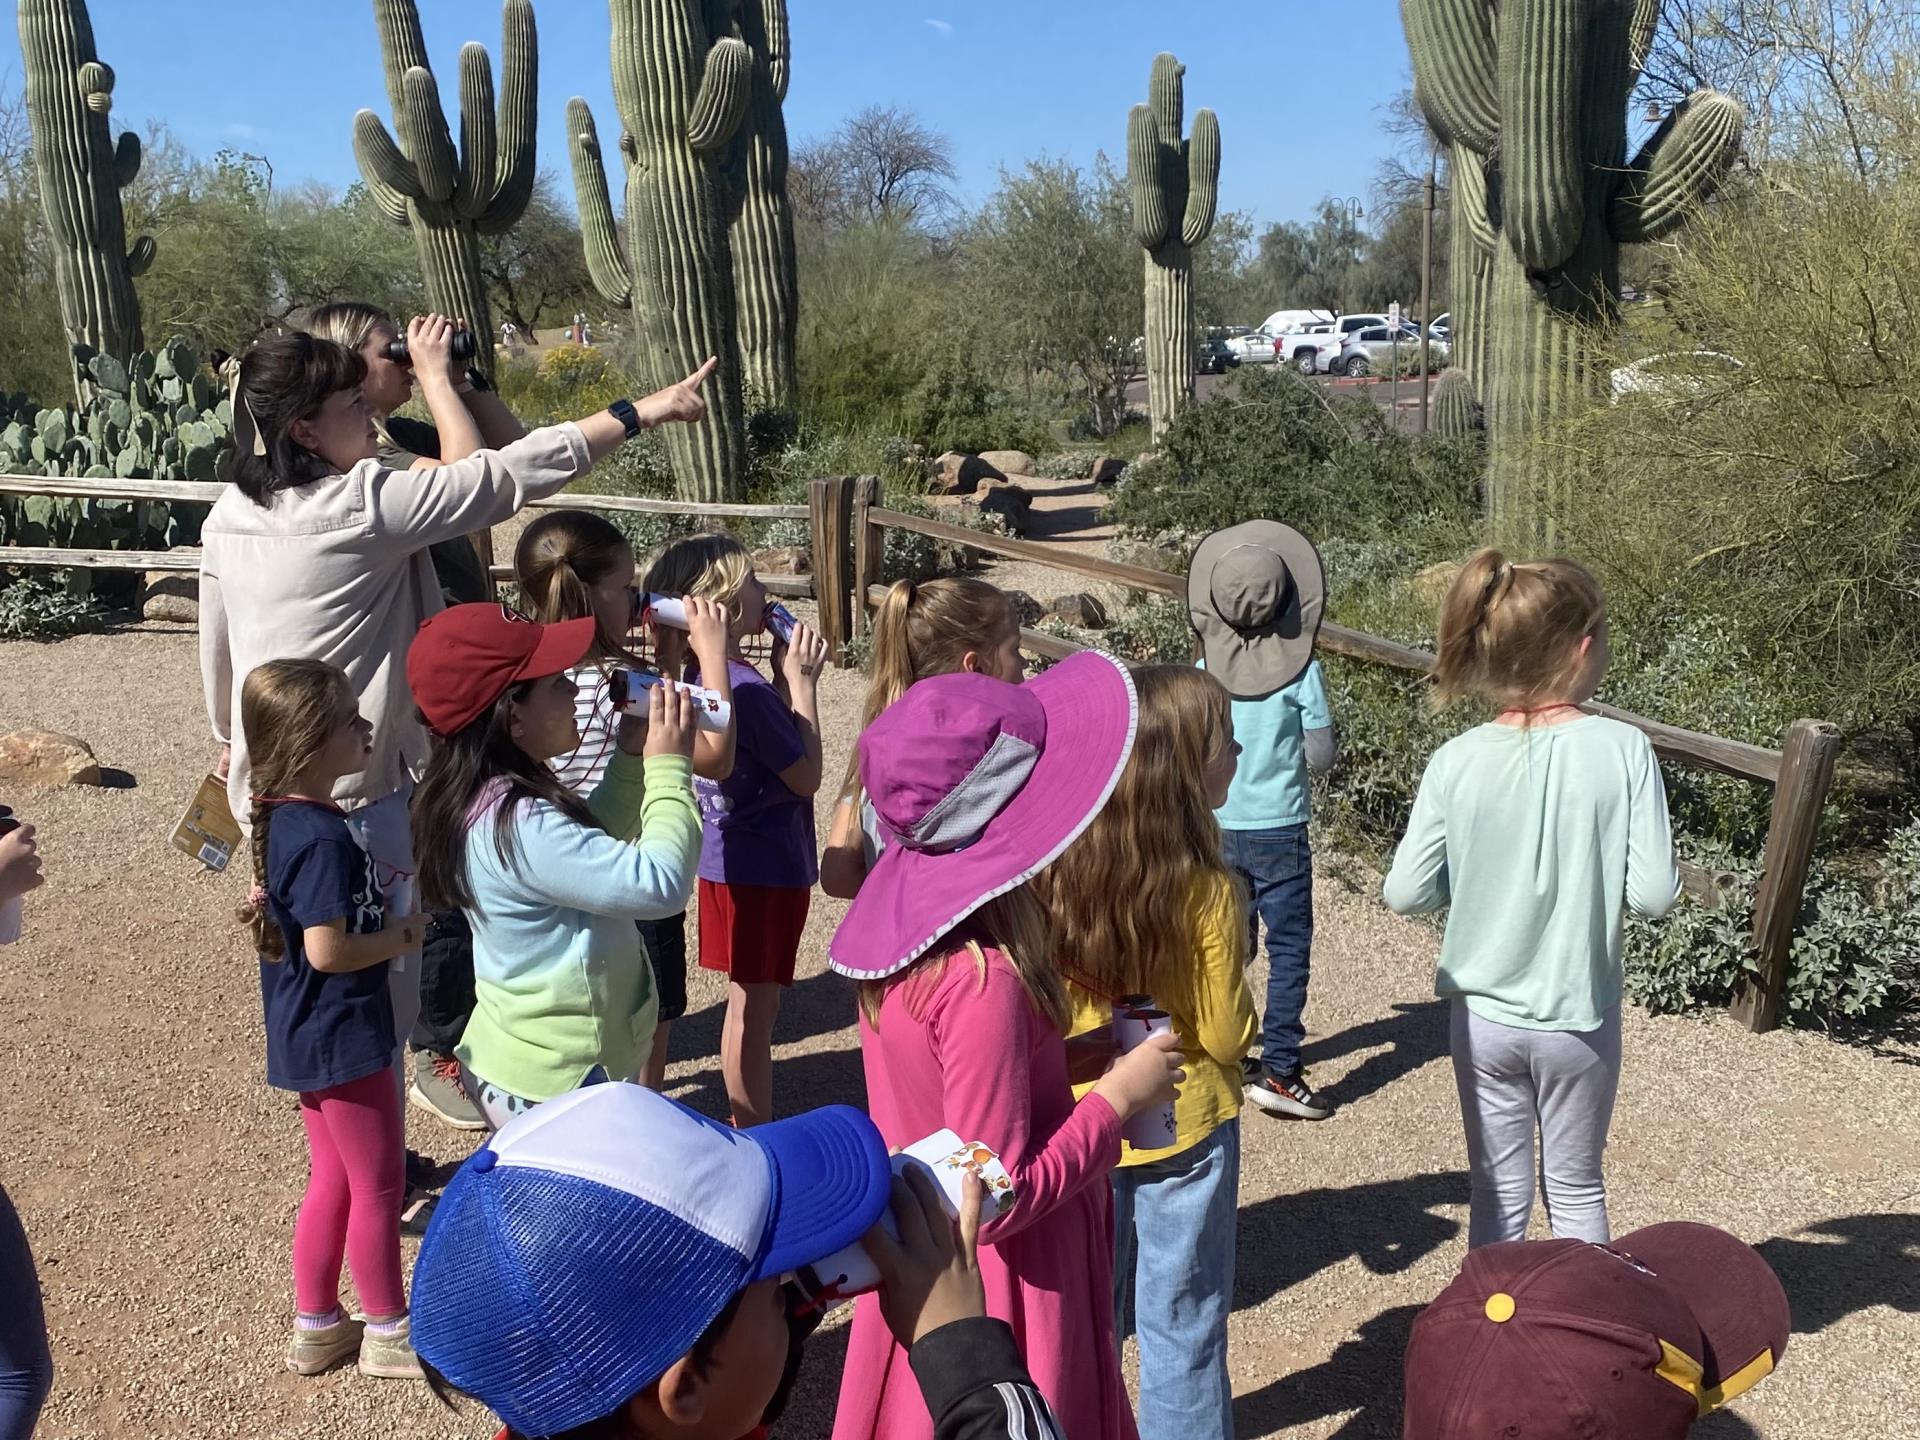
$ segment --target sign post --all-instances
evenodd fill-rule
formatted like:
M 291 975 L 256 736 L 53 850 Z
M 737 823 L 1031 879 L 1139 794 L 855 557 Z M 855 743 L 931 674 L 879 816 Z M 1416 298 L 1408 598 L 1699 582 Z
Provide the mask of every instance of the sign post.
M 1403 312 L 1400 302 L 1394 301 L 1389 306 L 1389 316 L 1391 351 L 1390 370 L 1390 418 L 1395 428 L 1398 429 L 1398 349 Z

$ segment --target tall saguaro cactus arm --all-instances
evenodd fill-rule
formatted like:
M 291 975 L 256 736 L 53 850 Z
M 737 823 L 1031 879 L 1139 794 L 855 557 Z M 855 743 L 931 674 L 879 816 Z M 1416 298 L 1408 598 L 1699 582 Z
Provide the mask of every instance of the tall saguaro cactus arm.
M 1128 178 L 1135 236 L 1145 251 L 1146 360 L 1152 434 L 1156 443 L 1193 392 L 1194 364 L 1191 312 L 1191 247 L 1202 242 L 1211 231 L 1217 210 L 1220 139 L 1217 117 L 1207 108 L 1196 113 L 1191 138 L 1182 138 L 1184 68 L 1171 53 L 1161 53 L 1152 64 L 1147 102 L 1131 108 L 1128 125 Z
M 737 0 L 734 9 L 737 37 L 751 54 L 748 101 L 729 163 L 729 191 L 735 207 L 730 226 L 739 343 L 745 388 L 755 405 L 778 411 L 791 411 L 797 391 L 794 336 L 797 323 L 798 268 L 792 214 L 787 191 L 789 148 L 783 108 L 791 62 L 786 0 Z
M 1615 238 L 1623 243 L 1645 243 L 1662 239 L 1679 228 L 1694 209 L 1709 198 L 1738 155 L 1744 116 L 1739 103 L 1724 95 L 1703 90 L 1673 112 L 1632 163 L 1610 205 L 1609 226 Z
M 537 97 L 537 35 L 531 0 L 504 0 L 502 48 L 504 87 L 496 103 L 492 65 L 484 46 L 469 41 L 460 54 L 459 83 L 462 111 L 458 146 L 443 112 L 438 84 L 428 66 L 416 0 L 373 0 L 397 142 L 374 111 L 363 109 L 355 115 L 353 148 L 370 196 L 387 216 L 411 227 L 420 253 L 431 303 L 438 310 L 465 318 L 483 336 L 492 333 L 486 291 L 479 267 L 478 236 L 507 230 L 523 215 L 534 186 Z M 491 345 L 481 345 L 482 365 L 490 369 Z
M 143 345 L 140 311 L 132 280 L 151 265 L 157 247 L 144 235 L 129 249 L 120 191 L 138 176 L 141 142 L 129 131 L 114 139 L 109 124 L 114 74 L 99 60 L 85 0 L 19 0 L 18 20 L 26 80 L 26 99 L 43 210 L 53 245 L 57 285 L 67 339 L 82 354 L 101 351 L 126 364 Z M 76 389 L 85 404 L 90 383 L 84 371 L 76 367 Z
M 568 104 L 568 139 L 586 262 L 597 291 L 614 307 L 626 308 L 632 300 L 632 275 L 626 257 L 622 254 L 597 131 L 590 107 L 582 97 L 573 97 Z

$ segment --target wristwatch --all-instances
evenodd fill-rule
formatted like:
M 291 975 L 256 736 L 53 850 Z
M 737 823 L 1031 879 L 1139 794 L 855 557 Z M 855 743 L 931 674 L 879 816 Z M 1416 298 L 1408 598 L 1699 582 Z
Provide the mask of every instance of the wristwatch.
M 613 402 L 606 408 L 608 412 L 623 424 L 627 440 L 634 438 L 647 428 L 641 420 L 631 400 L 622 398 Z

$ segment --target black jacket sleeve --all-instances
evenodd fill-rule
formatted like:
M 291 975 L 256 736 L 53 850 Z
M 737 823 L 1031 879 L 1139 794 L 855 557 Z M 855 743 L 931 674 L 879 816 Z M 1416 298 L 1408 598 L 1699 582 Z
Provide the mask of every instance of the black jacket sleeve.
M 1064 1435 L 1041 1394 L 1032 1382 L 1009 1327 L 1004 1322 L 986 1317 L 954 1321 L 921 1338 L 910 1350 L 909 1359 L 934 1422 L 935 1440 L 1064 1440 Z

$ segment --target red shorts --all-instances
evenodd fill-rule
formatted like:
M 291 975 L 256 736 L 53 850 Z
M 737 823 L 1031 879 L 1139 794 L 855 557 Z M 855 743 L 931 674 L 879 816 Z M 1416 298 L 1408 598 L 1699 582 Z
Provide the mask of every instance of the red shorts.
M 700 879 L 698 883 L 699 964 L 702 968 L 724 973 L 739 984 L 775 983 L 785 986 L 793 985 L 797 955 L 810 905 L 811 888 L 734 884 Z

